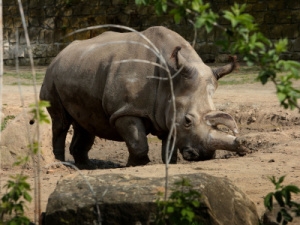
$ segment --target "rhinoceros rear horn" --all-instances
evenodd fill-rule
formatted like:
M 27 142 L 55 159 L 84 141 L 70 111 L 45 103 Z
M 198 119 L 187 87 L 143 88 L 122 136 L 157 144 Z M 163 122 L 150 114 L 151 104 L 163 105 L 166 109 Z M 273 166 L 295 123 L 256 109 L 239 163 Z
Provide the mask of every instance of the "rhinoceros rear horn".
M 236 56 L 229 56 L 229 58 L 231 62 L 228 64 L 221 67 L 220 67 L 213 69 L 213 72 L 217 80 L 230 73 L 238 67 L 237 58 Z

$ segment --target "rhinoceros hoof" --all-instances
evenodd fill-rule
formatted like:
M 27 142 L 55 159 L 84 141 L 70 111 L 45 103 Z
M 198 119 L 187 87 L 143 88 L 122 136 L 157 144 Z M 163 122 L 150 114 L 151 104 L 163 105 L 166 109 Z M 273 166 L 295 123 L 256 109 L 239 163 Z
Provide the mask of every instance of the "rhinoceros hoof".
M 128 161 L 126 165 L 127 167 L 134 166 L 139 166 L 148 164 L 150 161 L 149 157 L 147 155 L 145 156 L 139 157 L 129 156 Z
M 55 150 L 54 153 L 55 159 L 63 162 L 65 161 L 65 153 L 60 151 L 56 152 Z

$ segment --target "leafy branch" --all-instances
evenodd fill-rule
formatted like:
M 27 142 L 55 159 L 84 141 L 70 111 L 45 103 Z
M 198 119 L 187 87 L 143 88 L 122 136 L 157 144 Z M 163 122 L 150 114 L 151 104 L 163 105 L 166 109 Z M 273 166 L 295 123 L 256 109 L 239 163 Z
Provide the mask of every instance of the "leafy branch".
M 168 200 L 163 200 L 157 199 L 156 203 L 157 205 L 157 211 L 156 215 L 155 224 L 161 225 L 170 224 L 175 224 L 173 225 L 180 224 L 201 224 L 201 213 L 199 213 L 201 205 L 200 204 L 202 194 L 197 191 L 193 189 L 193 187 L 188 179 L 182 178 L 181 180 L 174 183 L 175 187 L 172 190 L 172 192 Z
M 276 217 L 277 222 L 283 224 L 281 225 L 285 225 L 289 223 L 287 222 L 292 222 L 293 218 L 291 214 L 287 211 L 287 207 L 293 210 L 291 212 L 295 212 L 297 216 L 300 216 L 300 204 L 296 203 L 297 202 L 292 201 L 292 194 L 296 194 L 300 193 L 300 189 L 296 186 L 292 185 L 283 186 L 282 184 L 284 180 L 285 176 L 280 177 L 278 180 L 273 176 L 269 178 L 272 183 L 274 184 L 275 188 L 275 192 L 270 192 L 264 199 L 264 204 L 266 208 L 270 211 L 274 210 L 273 209 L 273 199 L 275 199 L 278 203 L 280 207 L 280 209 L 278 213 L 277 214 L 277 219 Z
M 12 179 L 7 181 L 7 184 L 3 187 L 7 188 L 7 193 L 1 198 L 0 207 L 0 224 L 15 225 L 13 224 L 25 225 L 29 225 L 30 221 L 24 214 L 24 207 L 26 202 L 31 202 L 32 199 L 28 192 L 30 191 L 30 186 L 26 181 L 28 177 L 20 174 L 11 177 Z M 4 223 L 4 215 L 8 215 L 10 218 Z
M 29 106 L 33 109 L 30 111 L 33 115 L 33 119 L 36 120 L 38 120 L 39 123 L 45 123 L 49 124 L 50 122 L 48 115 L 45 113 L 44 108 L 49 107 L 50 107 L 50 103 L 47 101 L 42 101 L 42 100 L 38 102 L 37 106 L 34 104 L 33 104 Z

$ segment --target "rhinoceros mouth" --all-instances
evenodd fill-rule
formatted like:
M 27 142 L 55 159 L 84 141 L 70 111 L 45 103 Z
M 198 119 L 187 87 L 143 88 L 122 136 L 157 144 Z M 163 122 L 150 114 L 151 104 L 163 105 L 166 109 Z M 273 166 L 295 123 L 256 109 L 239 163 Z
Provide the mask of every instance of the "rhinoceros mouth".
M 179 151 L 181 152 L 184 159 L 190 161 L 198 161 L 199 155 L 199 154 L 195 149 L 189 148 L 185 147 L 187 148 L 183 148 L 183 149 Z
M 188 161 L 200 161 L 212 159 L 214 156 L 215 151 L 208 151 L 202 147 L 198 149 L 187 147 L 180 149 L 180 151 L 184 159 Z

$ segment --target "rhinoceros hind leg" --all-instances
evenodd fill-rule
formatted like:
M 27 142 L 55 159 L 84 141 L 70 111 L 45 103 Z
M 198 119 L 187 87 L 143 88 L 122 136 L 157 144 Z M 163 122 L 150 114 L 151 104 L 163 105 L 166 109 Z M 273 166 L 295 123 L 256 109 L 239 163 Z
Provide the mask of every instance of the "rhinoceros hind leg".
M 148 155 L 148 148 L 147 135 L 145 127 L 143 122 L 141 118 L 129 116 L 124 116 L 119 118 L 115 121 L 115 125 L 119 133 L 125 142 L 129 151 L 129 156 L 128 161 L 126 166 L 133 166 L 144 165 L 150 162 Z
M 75 164 L 81 168 L 87 169 L 91 169 L 95 166 L 91 163 L 88 157 L 88 152 L 91 148 L 94 142 L 95 136 L 90 133 L 75 122 L 71 125 L 73 125 L 74 132 L 72 140 L 70 146 L 70 154 L 74 156 Z
M 50 115 L 52 122 L 52 139 L 53 151 L 55 158 L 61 161 L 65 161 L 65 141 L 67 133 L 71 124 L 72 120 L 70 116 L 63 107 L 60 102 L 58 96 L 57 98 L 50 100 L 51 106 L 52 107 L 47 108 L 48 111 Z
M 161 155 L 163 163 L 166 163 L 166 151 L 167 139 L 163 139 L 165 140 L 162 140 L 162 149 L 161 154 L 163 155 Z M 178 152 L 176 147 L 176 145 L 172 155 L 169 163 L 172 164 L 176 164 L 177 162 L 177 157 L 178 153 L 177 155 Z M 170 148 L 172 144 L 172 139 L 170 142 L 170 146 L 169 144 Z

